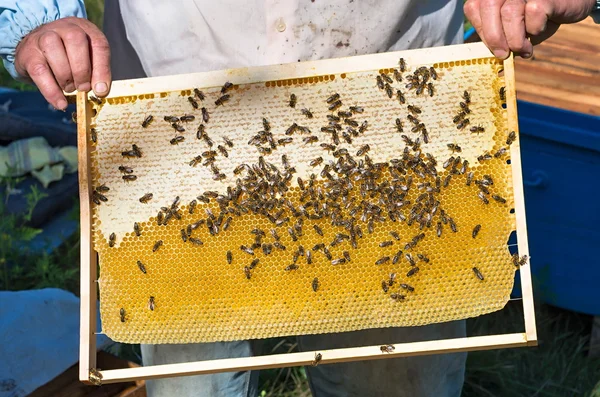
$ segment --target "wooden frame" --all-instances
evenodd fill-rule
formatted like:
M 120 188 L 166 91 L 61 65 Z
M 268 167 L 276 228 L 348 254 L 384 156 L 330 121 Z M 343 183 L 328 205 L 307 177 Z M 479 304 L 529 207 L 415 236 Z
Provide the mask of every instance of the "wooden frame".
M 97 274 L 97 259 L 91 234 L 91 210 L 90 205 L 91 183 L 89 179 L 89 151 L 88 128 L 91 118 L 91 109 L 85 93 L 77 93 L 77 102 L 81 229 L 81 315 L 80 338 L 80 380 L 89 383 L 110 383 L 141 379 L 151 379 L 178 376 L 217 373 L 229 371 L 252 370 L 311 364 L 317 352 L 307 352 L 215 360 L 100 371 L 95 370 L 96 362 L 96 346 L 95 342 L 97 295 L 96 284 Z M 114 82 L 109 97 L 116 97 L 146 93 L 187 89 L 200 79 L 204 86 L 214 83 L 216 87 L 226 79 L 236 84 L 260 81 L 286 79 L 290 76 L 304 77 L 337 73 L 342 69 L 346 72 L 378 69 L 381 64 L 394 64 L 398 58 L 398 52 L 348 58 L 291 64 L 145 79 Z M 525 332 L 408 343 L 397 343 L 392 353 L 382 355 L 380 345 L 318 351 L 322 354 L 321 364 L 411 356 L 537 345 L 537 339 L 530 268 L 528 264 L 520 269 L 520 277 L 523 301 Z M 489 57 L 490 53 L 482 43 L 401 52 L 403 57 L 418 55 L 419 63 L 432 63 L 442 60 L 447 61 Z M 519 143 L 518 138 L 511 147 L 515 208 L 519 250 L 520 255 L 528 254 L 528 248 Z M 518 131 L 515 90 L 514 60 L 512 56 L 504 62 L 504 72 L 507 97 L 508 129 Z

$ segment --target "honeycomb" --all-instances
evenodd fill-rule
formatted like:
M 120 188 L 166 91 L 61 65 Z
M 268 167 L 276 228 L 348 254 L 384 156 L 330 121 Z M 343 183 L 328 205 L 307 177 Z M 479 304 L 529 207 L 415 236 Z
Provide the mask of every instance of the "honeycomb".
M 222 86 L 198 87 L 206 97 L 195 110 L 188 98 L 196 96 L 193 89 L 111 98 L 91 103 L 95 111 L 91 123 L 97 136 L 90 144 L 93 187 L 108 186 L 104 202 L 93 194 L 93 243 L 99 258 L 99 283 L 103 332 L 115 341 L 130 343 L 186 343 L 239 340 L 290 335 L 324 333 L 397 326 L 416 326 L 467 318 L 502 309 L 510 297 L 515 269 L 506 243 L 515 226 L 510 151 L 487 160 L 477 158 L 507 146 L 507 113 L 498 92 L 503 85 L 502 65 L 494 57 L 424 64 L 408 57 L 401 84 L 394 79 L 395 63 L 379 69 L 233 85 L 228 102 L 216 106 Z M 348 117 L 359 124 L 368 121 L 367 129 L 346 141 L 342 133 L 350 126 L 343 121 L 336 150 L 346 149 L 348 154 L 325 150 L 320 144 L 332 144 L 333 135 L 320 129 L 328 126 L 327 116 L 348 110 L 351 105 L 365 109 Z M 463 110 L 464 90 L 470 94 L 468 125 L 460 130 L 452 119 Z M 196 120 L 178 123 L 186 130 L 178 133 L 163 116 L 194 115 Z M 392 99 L 376 83 L 382 72 L 392 78 Z M 261 134 L 262 148 L 270 147 L 267 135 L 273 138 L 275 149 L 259 149 L 249 141 Z M 428 130 L 428 144 L 410 119 L 411 114 Z M 214 143 L 212 148 L 196 134 L 201 123 Z M 338 92 L 342 105 L 332 112 L 326 100 Z M 426 84 L 418 96 L 416 91 L 427 73 L 434 89 L 431 97 Z M 205 164 L 207 150 L 214 150 L 216 170 Z M 297 129 L 289 136 L 285 132 L 293 123 L 310 129 L 310 133 Z M 443 168 L 450 156 L 461 156 L 461 163 Z M 142 157 L 123 157 L 136 144 Z M 165 225 L 158 222 L 158 216 L 176 212 Z M 415 72 L 420 76 L 415 88 L 406 88 Z M 487 188 L 488 205 L 477 195 Z M 202 122 L 202 107 L 208 110 L 209 122 Z M 395 92 L 400 88 L 406 101 L 402 105 Z M 187 226 L 199 221 L 203 224 L 187 233 Z M 153 197 L 143 204 L 139 199 L 150 192 Z M 290 94 L 296 95 L 295 109 L 290 107 Z M 452 152 L 448 144 L 461 146 L 461 152 Z M 324 243 L 332 259 L 321 249 L 314 246 Z M 412 113 L 407 105 L 419 107 L 422 113 Z M 291 137 L 293 142 L 279 145 L 278 140 Z M 121 173 L 119 166 L 132 168 L 132 173 Z M 309 136 L 317 136 L 318 142 L 304 143 Z M 403 123 L 403 133 L 398 132 L 396 118 Z M 502 196 L 505 204 L 492 199 L 492 195 Z M 125 181 L 123 175 L 136 175 L 135 180 Z M 253 255 L 240 249 L 254 246 Z M 368 143 L 368 153 L 356 153 Z M 148 126 L 141 125 L 150 116 L 154 117 Z M 198 154 L 203 158 L 195 166 L 193 160 Z M 480 232 L 473 238 L 475 225 L 480 225 Z M 215 171 L 226 176 L 215 181 Z M 189 237 L 203 241 L 201 245 L 191 242 Z M 185 139 L 171 144 L 176 135 Z M 483 132 L 470 132 L 479 125 Z M 435 80 L 428 67 L 436 69 Z M 310 109 L 312 119 L 301 109 Z

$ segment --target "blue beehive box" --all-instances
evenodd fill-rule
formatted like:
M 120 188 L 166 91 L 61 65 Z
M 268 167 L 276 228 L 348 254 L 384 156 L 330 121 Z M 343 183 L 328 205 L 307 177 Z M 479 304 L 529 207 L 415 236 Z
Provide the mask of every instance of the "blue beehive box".
M 600 315 L 600 253 L 596 250 L 600 245 L 600 118 L 550 107 L 519 101 L 518 106 L 525 199 L 535 299 L 560 307 L 593 315 Z M 520 295 L 517 276 L 515 294 Z

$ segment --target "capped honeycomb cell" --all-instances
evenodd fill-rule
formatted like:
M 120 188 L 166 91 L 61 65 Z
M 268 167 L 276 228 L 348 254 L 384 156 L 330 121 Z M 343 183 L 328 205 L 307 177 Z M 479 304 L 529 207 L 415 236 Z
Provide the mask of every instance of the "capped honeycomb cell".
M 499 95 L 504 79 L 498 75 L 503 65 L 493 57 L 422 65 L 408 63 L 406 72 L 400 73 L 391 65 L 372 70 L 237 85 L 226 91 L 230 99 L 216 103 L 223 94 L 222 87 L 193 87 L 183 90 L 113 98 L 92 105 L 96 111 L 91 123 L 97 132 L 96 143 L 90 142 L 92 186 L 108 185 L 107 202 L 93 193 L 93 245 L 99 256 L 100 273 L 99 282 L 103 332 L 116 341 L 131 343 L 184 343 L 238 340 L 296 334 L 311 334 L 397 326 L 415 326 L 467 318 L 501 309 L 509 299 L 515 271 L 506 243 L 515 226 L 514 203 L 506 111 Z M 109 235 L 116 235 L 114 247 L 109 247 Z M 134 221 L 139 224 L 139 237 L 133 230 Z M 203 100 L 193 90 L 202 90 Z

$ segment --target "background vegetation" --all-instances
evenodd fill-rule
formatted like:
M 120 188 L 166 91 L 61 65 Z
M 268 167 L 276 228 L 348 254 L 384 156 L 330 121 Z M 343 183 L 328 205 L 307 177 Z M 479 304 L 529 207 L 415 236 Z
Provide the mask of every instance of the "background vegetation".
M 552 397 L 583 396 L 600 397 L 600 384 L 594 386 L 600 379 L 600 359 L 587 357 L 592 317 L 559 309 L 538 303 L 536 307 L 540 344 L 539 348 L 507 349 L 469 353 L 463 397 L 500 396 L 514 397 L 525 396 L 545 396 Z M 32 212 L 21 218 L 4 213 L 4 203 L 0 201 L 0 289 L 17 290 L 56 287 L 68 290 L 78 295 L 79 259 L 79 239 L 77 233 L 67 239 L 64 244 L 52 253 L 33 253 L 26 248 L 29 241 L 42 231 L 25 226 Z M 304 368 L 285 368 L 262 371 L 260 375 L 260 396 L 302 397 L 311 396 Z M 469 336 L 522 330 L 522 309 L 519 301 L 511 302 L 500 312 L 467 321 Z M 293 338 L 267 340 L 265 353 L 281 353 L 297 351 L 297 346 Z M 138 345 L 127 345 L 115 344 L 109 349 L 115 354 L 139 363 L 141 359 Z M 88 15 L 93 22 L 101 26 L 104 0 L 86 0 Z M 35 89 L 30 86 L 13 81 L 4 68 L 0 68 L 0 85 L 21 90 Z M 34 188 L 27 196 L 30 211 L 43 196 Z M 0 180 L 0 187 L 5 191 L 11 190 L 17 180 Z M 74 202 L 73 219 L 78 218 L 78 207 Z

